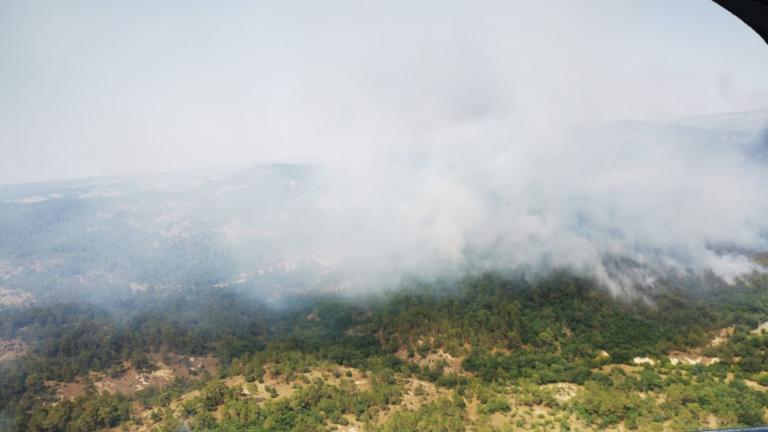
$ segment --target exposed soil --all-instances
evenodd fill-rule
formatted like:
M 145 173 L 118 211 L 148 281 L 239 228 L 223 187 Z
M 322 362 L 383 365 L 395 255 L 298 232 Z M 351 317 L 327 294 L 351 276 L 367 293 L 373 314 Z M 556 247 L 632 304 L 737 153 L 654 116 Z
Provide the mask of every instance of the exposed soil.
M 15 339 L 6 339 L 0 338 L 0 363 L 12 360 L 13 359 L 19 357 L 27 352 L 28 347 L 25 343 L 19 340 Z
M 152 354 L 148 355 L 156 368 L 150 371 L 140 371 L 132 367 L 129 362 L 123 362 L 123 371 L 114 376 L 110 376 L 103 372 L 93 372 L 87 377 L 77 377 L 75 381 L 66 383 L 52 382 L 46 383 L 51 387 L 55 387 L 57 395 L 60 399 L 73 399 L 86 393 L 89 380 L 99 393 L 122 394 L 129 395 L 148 387 L 161 387 L 166 385 L 176 378 L 199 379 L 206 373 L 214 375 L 218 372 L 218 360 L 210 356 L 200 357 L 187 357 L 174 354 Z
M 2 287 L 0 287 L 0 305 L 9 305 L 16 306 L 27 305 L 31 303 L 34 297 L 29 292 L 14 290 Z
M 414 357 L 408 357 L 408 353 L 407 349 L 403 347 L 396 352 L 395 355 L 403 360 L 415 363 L 422 367 L 434 368 L 441 362 L 445 363 L 444 372 L 459 374 L 462 372 L 461 365 L 464 357 L 455 357 L 441 349 L 431 351 L 422 357 L 418 353 L 414 353 Z

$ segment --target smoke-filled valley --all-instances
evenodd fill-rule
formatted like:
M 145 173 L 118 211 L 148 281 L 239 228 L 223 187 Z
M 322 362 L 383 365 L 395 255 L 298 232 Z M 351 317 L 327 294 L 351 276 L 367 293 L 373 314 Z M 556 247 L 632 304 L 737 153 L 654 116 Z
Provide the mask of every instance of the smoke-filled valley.
M 768 249 L 765 190 L 768 179 L 768 114 L 757 112 L 687 119 L 678 123 L 616 122 L 581 127 L 554 143 L 538 142 L 536 151 L 522 145 L 491 155 L 479 148 L 477 154 L 382 154 L 374 167 L 353 159 L 340 163 L 268 163 L 245 168 L 74 180 L 65 182 L 6 186 L 0 189 L 1 234 L 0 278 L 5 303 L 45 303 L 66 299 L 119 300 L 141 291 L 181 290 L 187 287 L 237 287 L 239 291 L 273 302 L 294 293 L 337 292 L 353 294 L 397 288 L 406 280 L 424 281 L 452 280 L 489 271 L 522 273 L 532 277 L 563 268 L 593 279 L 616 295 L 636 296 L 652 288 L 657 278 L 712 274 L 728 281 L 761 269 L 754 258 Z
M 1 237 L 0 401 L 5 409 L 4 429 L 37 431 L 144 430 L 391 430 L 640 429 L 677 430 L 717 426 L 762 424 L 768 400 L 768 342 L 759 329 L 768 317 L 764 188 L 768 153 L 765 113 L 755 112 L 684 119 L 678 123 L 610 122 L 577 128 L 559 144 L 541 142 L 537 152 L 461 155 L 380 155 L 377 167 L 323 163 L 266 163 L 247 167 L 3 186 L 0 190 Z

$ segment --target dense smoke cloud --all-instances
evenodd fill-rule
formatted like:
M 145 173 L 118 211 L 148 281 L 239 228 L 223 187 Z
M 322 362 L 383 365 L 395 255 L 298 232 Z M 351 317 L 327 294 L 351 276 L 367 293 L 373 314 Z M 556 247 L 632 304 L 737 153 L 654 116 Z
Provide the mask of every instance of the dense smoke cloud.
M 595 277 L 617 292 L 652 283 L 655 274 L 671 271 L 700 273 L 711 271 L 727 280 L 759 268 L 744 252 L 765 250 L 768 225 L 764 217 L 768 208 L 765 196 L 768 174 L 764 161 L 749 157 L 737 143 L 739 136 L 712 137 L 707 131 L 672 125 L 620 122 L 576 130 L 546 139 L 508 136 L 494 137 L 481 127 L 464 137 L 478 144 L 470 148 L 445 148 L 415 157 L 375 157 L 376 163 L 333 166 L 331 176 L 334 182 L 324 198 L 336 217 L 317 224 L 329 248 L 354 270 L 380 277 L 405 273 L 434 276 L 501 268 L 525 268 L 538 271 L 565 266 Z M 611 265 L 618 259 L 629 260 L 624 266 Z
M 184 3 L 182 15 L 171 4 L 135 3 L 125 6 L 83 5 L 6 6 L 5 21 L 0 36 L 0 54 L 11 60 L 0 84 L 0 145 L 13 156 L 0 161 L 3 182 L 171 169 L 203 165 L 247 164 L 268 160 L 311 160 L 313 176 L 289 181 L 305 198 L 301 205 L 276 206 L 283 198 L 234 181 L 203 201 L 187 189 L 173 196 L 157 195 L 149 208 L 161 217 L 135 224 L 131 219 L 148 198 L 123 191 L 109 198 L 109 184 L 96 191 L 111 205 L 126 193 L 132 201 L 101 210 L 95 222 L 120 219 L 131 228 L 177 223 L 160 236 L 178 243 L 190 226 L 210 233 L 223 265 L 210 278 L 224 278 L 225 271 L 263 273 L 263 262 L 310 257 L 352 287 L 395 286 L 402 276 L 447 277 L 491 269 L 523 269 L 532 272 L 565 267 L 596 277 L 616 293 L 651 284 L 661 272 L 712 272 L 728 280 L 757 268 L 748 254 L 766 249 L 768 172 L 764 158 L 767 117 L 762 111 L 731 116 L 688 117 L 698 113 L 762 109 L 768 92 L 768 56 L 758 36 L 715 5 L 691 0 L 678 2 L 445 2 L 358 4 L 353 2 L 237 3 L 216 6 Z M 162 256 L 151 233 L 130 253 Z M 133 274 L 135 287 L 151 282 Z M 12 196 L 13 205 L 36 205 Z M 221 198 L 235 189 L 238 199 Z M 104 258 L 93 266 L 111 267 Z
M 659 58 L 669 51 L 660 45 L 633 42 L 633 38 L 654 37 L 642 28 L 633 37 L 590 7 L 580 10 L 552 4 L 490 11 L 468 11 L 451 23 L 455 38 L 442 39 L 449 31 L 431 28 L 416 46 L 387 42 L 370 46 L 355 69 L 328 72 L 328 89 L 313 89 L 320 100 L 332 101 L 306 119 L 298 113 L 296 125 L 301 134 L 296 141 L 313 141 L 336 152 L 324 157 L 326 182 L 321 201 L 328 211 L 306 236 L 324 255 L 348 270 L 357 283 L 385 284 L 404 274 L 435 277 L 494 268 L 525 268 L 536 271 L 565 266 L 596 277 L 616 292 L 630 290 L 638 284 L 652 284 L 656 273 L 711 271 L 728 280 L 757 268 L 750 258 L 737 252 L 765 249 L 766 166 L 746 153 L 742 142 L 759 147 L 767 116 L 757 113 L 735 133 L 724 126 L 713 132 L 710 119 L 686 120 L 679 117 L 698 110 L 689 104 L 722 89 L 704 77 L 722 76 L 719 68 L 689 60 L 687 51 L 676 52 L 681 62 Z M 621 121 L 596 125 L 597 121 L 624 117 L 659 118 L 662 123 Z M 617 267 L 617 259 L 629 262 Z

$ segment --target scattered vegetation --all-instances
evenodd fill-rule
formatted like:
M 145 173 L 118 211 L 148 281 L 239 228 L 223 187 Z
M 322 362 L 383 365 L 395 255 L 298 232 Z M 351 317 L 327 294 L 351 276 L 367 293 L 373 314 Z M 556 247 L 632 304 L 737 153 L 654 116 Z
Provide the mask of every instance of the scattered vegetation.
M 128 430 L 285 431 L 363 430 L 380 431 L 486 431 L 522 429 L 557 430 L 688 430 L 705 427 L 762 425 L 768 401 L 768 335 L 755 329 L 768 318 L 768 282 L 759 275 L 727 288 L 701 289 L 711 281 L 674 280 L 661 282 L 656 290 L 633 299 L 615 298 L 589 281 L 562 272 L 534 283 L 491 275 L 467 279 L 457 287 L 422 286 L 355 301 L 330 295 L 302 299 L 278 311 L 224 289 L 191 290 L 184 295 L 128 306 L 142 312 L 123 315 L 91 306 L 65 304 L 4 309 L 0 317 L 0 339 L 25 344 L 24 354 L 0 364 L 0 409 L 11 415 L 14 429 L 28 431 L 89 431 L 118 427 Z M 99 392 L 89 379 L 95 371 L 115 378 L 127 373 L 153 373 L 160 352 L 189 356 L 214 355 L 221 361 L 217 372 L 126 393 Z M 81 396 L 61 399 L 52 385 L 77 379 L 85 383 Z M 716 360 L 673 364 L 668 354 L 675 350 Z M 721 330 L 733 325 L 733 332 L 720 344 L 709 343 Z M 635 357 L 647 357 L 646 365 L 636 365 Z

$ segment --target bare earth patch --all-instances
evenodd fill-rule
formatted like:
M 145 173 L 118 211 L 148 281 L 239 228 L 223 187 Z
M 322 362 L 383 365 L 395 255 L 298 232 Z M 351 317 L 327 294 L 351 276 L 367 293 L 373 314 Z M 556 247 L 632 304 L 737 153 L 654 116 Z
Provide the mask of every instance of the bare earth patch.
M 696 365 L 700 364 L 706 366 L 708 366 L 719 362 L 721 360 L 716 357 L 711 357 L 678 351 L 671 351 L 668 356 L 670 361 L 673 365 Z
M 32 303 L 33 297 L 29 292 L 22 291 L 9 289 L 8 288 L 0 287 L 0 305 L 20 306 L 27 305 Z
M 28 348 L 26 344 L 20 340 L 14 339 L 6 339 L 0 338 L 0 363 L 8 361 L 21 356 L 26 353 Z
M 414 353 L 414 357 L 408 357 L 408 353 L 407 349 L 403 347 L 396 352 L 395 355 L 403 360 L 418 364 L 419 366 L 424 367 L 434 368 L 442 361 L 445 365 L 444 372 L 459 374 L 462 372 L 461 365 L 464 357 L 454 357 L 449 353 L 441 349 L 431 351 L 422 357 L 418 353 Z
M 730 337 L 734 334 L 735 330 L 735 326 L 726 327 L 721 329 L 717 335 L 710 341 L 709 346 L 714 347 L 718 347 L 727 342 Z
M 151 371 L 140 371 L 132 367 L 128 361 L 123 364 L 125 371 L 113 377 L 101 372 L 93 372 L 87 377 L 78 377 L 74 382 L 62 383 L 51 382 L 47 383 L 50 387 L 55 387 L 59 399 L 69 400 L 85 394 L 90 381 L 99 393 L 121 394 L 130 395 L 148 387 L 163 387 L 176 378 L 199 379 L 206 373 L 214 375 L 218 372 L 218 360 L 210 356 L 200 357 L 185 357 L 173 354 L 162 356 L 158 354 L 148 355 L 157 368 Z

